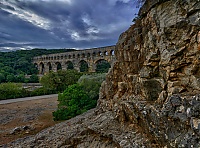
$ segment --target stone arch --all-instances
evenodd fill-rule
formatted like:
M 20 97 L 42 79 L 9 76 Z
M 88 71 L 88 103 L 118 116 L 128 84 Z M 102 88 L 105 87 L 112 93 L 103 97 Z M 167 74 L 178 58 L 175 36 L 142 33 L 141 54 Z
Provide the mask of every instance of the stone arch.
M 56 62 L 55 65 L 56 63 L 56 70 L 59 71 L 57 70 L 62 70 L 62 66 L 60 62 Z
M 50 62 L 47 63 L 48 68 L 48 72 L 50 72 L 52 70 L 52 66 Z
M 93 56 L 95 57 L 96 56 L 96 52 L 93 52 Z
M 70 55 L 68 55 L 68 57 L 70 60 L 72 56 Z
M 107 56 L 108 56 L 108 52 L 106 51 L 104 51 L 104 55 Z
M 90 53 L 87 53 L 87 57 L 90 57 Z
M 77 54 L 77 58 L 80 58 L 80 54 Z
M 98 53 L 98 56 L 102 56 L 103 54 L 100 50 Z
M 114 56 L 115 54 L 114 50 L 111 50 L 110 53 L 111 56 Z
M 80 72 L 88 72 L 89 68 L 89 67 L 88 63 L 84 60 L 81 60 L 78 65 L 79 65 L 79 68 Z
M 98 59 L 95 63 L 95 71 L 99 73 L 107 73 L 108 71 L 111 66 L 111 65 L 107 60 L 101 59 L 99 61 Z
M 72 62 L 71 61 L 67 61 L 66 64 L 66 69 L 74 69 L 74 66 Z
M 85 58 L 85 53 L 82 53 L 82 58 Z
M 75 54 L 73 54 L 73 58 L 75 58 Z
M 45 70 L 44 63 L 42 61 L 39 65 L 39 74 L 44 74 Z

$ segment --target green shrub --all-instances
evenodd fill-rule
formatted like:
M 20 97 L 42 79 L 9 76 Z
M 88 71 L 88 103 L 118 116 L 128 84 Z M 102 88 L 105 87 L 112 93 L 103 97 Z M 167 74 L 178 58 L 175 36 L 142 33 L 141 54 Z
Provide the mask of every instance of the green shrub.
M 3 83 L 1 84 L 0 85 L 0 100 L 6 99 L 10 99 L 22 97 L 26 97 L 29 96 L 29 92 L 24 89 L 23 89 L 21 84 L 11 83 Z
M 95 104 L 94 100 L 91 100 L 80 84 L 75 84 L 68 87 L 67 88 L 63 93 L 64 94 L 59 94 L 58 99 L 59 103 L 58 106 L 58 110 L 54 112 L 53 111 L 54 120 L 64 120 L 69 119 L 86 111 L 91 108 L 89 104 Z
M 32 74 L 29 79 L 29 82 L 32 83 L 38 83 L 39 82 L 39 78 L 36 74 Z
M 98 73 L 107 73 L 109 69 L 111 66 L 109 63 L 109 62 L 102 60 L 101 62 L 97 63 L 96 68 L 95 72 L 96 71 Z
M 99 74 L 85 75 L 81 76 L 79 80 L 78 81 L 79 84 L 83 86 L 83 88 L 87 93 L 90 98 L 93 99 L 97 100 L 99 97 L 99 89 L 101 85 L 101 84 L 105 79 L 106 73 L 101 73 L 103 74 Z
M 52 72 L 52 71 L 46 75 L 45 75 L 41 78 L 40 83 L 46 88 L 51 90 L 55 90 L 59 92 L 60 92 L 64 91 L 67 87 L 68 86 L 73 84 L 76 83 L 82 74 L 78 72 L 75 70 L 58 70 L 58 72 Z
M 59 94 L 58 99 L 59 103 L 58 105 L 58 109 L 54 112 L 53 113 L 54 120 L 66 120 L 76 116 L 77 115 L 81 114 L 86 111 L 95 107 L 96 107 L 97 101 L 97 100 L 99 97 L 99 89 L 103 80 L 105 79 L 105 74 L 94 74 L 92 75 L 83 75 L 79 80 L 77 84 L 75 84 L 68 86 L 66 90 L 62 93 L 64 94 Z
M 37 96 L 50 94 L 57 93 L 55 92 L 57 91 L 53 90 L 43 87 L 39 87 L 41 88 L 36 88 L 36 89 L 30 92 L 30 96 Z

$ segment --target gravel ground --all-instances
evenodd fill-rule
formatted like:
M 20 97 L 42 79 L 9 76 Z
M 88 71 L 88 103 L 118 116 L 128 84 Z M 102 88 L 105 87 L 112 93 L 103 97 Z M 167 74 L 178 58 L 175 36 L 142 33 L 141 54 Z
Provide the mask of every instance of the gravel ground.
M 5 144 L 14 140 L 20 138 L 30 135 L 36 134 L 37 133 L 43 129 L 56 124 L 57 122 L 53 121 L 52 113 L 57 107 L 57 97 L 50 97 L 52 98 L 44 99 L 30 100 L 26 101 L 13 103 L 5 104 L 0 104 L 0 145 Z

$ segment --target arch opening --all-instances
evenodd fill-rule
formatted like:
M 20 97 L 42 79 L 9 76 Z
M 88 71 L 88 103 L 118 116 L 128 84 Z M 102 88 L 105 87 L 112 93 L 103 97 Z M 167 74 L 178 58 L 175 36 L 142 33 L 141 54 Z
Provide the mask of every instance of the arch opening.
M 52 66 L 50 62 L 47 63 L 48 68 L 48 72 L 50 72 L 52 70 Z
M 45 64 L 41 62 L 39 65 L 39 74 L 44 74 L 45 70 L 44 65 Z
M 66 64 L 67 71 L 69 69 L 74 69 L 74 66 L 72 62 L 71 61 L 67 61 Z
M 82 60 L 79 62 L 79 66 L 80 72 L 88 72 L 89 68 L 88 63 L 86 61 Z
M 85 58 L 85 54 L 83 52 L 82 57 L 83 58 Z
M 111 50 L 110 55 L 114 56 L 115 55 L 114 50 Z
M 103 55 L 101 51 L 99 51 L 98 54 L 98 56 L 102 56 Z
M 109 62 L 103 59 L 99 60 L 96 62 L 96 67 L 95 71 L 98 73 L 107 73 L 109 69 L 111 66 Z
M 106 50 L 104 53 L 105 56 L 108 56 L 108 52 Z
M 57 71 L 60 70 L 62 70 L 62 67 L 60 62 L 56 62 Z

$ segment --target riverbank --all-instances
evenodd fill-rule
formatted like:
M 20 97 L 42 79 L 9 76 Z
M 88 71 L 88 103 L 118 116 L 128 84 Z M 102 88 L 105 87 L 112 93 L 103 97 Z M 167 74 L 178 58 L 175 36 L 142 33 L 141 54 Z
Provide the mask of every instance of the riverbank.
M 41 99 L 41 98 L 33 100 L 30 99 L 32 98 L 28 98 L 28 100 L 13 103 L 11 102 L 7 104 L 0 104 L 0 145 L 10 142 L 19 138 L 25 137 L 29 135 L 32 135 L 37 133 L 45 128 L 49 127 L 59 122 L 57 122 L 53 121 L 52 112 L 56 110 L 58 102 L 57 101 L 57 97 L 56 95 L 51 97 Z

